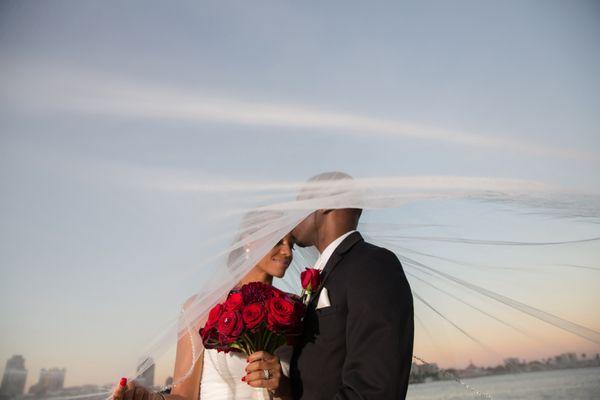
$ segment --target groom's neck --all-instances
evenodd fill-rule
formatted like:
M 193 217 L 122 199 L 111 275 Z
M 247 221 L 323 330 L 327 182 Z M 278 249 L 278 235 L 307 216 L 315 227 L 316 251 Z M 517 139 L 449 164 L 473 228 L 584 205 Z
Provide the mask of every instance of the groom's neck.
M 334 210 L 327 210 L 320 214 L 321 218 L 315 217 L 316 227 L 316 236 L 315 245 L 321 254 L 328 245 L 341 236 L 348 232 L 356 229 L 357 227 L 361 211 L 352 209 L 336 209 Z
M 353 226 L 334 226 L 323 230 L 319 232 L 318 239 L 316 246 L 320 253 L 324 251 L 326 247 L 338 238 L 348 232 L 357 229 Z

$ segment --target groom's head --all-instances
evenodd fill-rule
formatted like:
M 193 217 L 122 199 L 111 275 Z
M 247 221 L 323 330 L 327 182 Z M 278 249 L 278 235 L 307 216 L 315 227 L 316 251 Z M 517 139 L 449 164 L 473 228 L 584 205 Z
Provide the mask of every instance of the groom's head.
M 292 230 L 292 234 L 298 246 L 302 247 L 315 246 L 320 250 L 336 238 L 349 231 L 356 229 L 362 210 L 358 208 L 340 208 L 335 205 L 342 204 L 348 200 L 348 195 L 352 195 L 354 189 L 353 178 L 348 174 L 341 172 L 325 172 L 309 179 L 298 195 L 298 200 L 314 203 L 316 210 L 309 215 Z

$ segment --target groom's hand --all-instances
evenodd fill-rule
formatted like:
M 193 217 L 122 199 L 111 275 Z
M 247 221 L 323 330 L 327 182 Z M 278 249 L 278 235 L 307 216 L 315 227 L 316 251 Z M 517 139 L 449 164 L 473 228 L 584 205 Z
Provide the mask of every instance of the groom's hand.
M 282 381 L 286 379 L 281 369 L 280 358 L 265 351 L 261 351 L 254 353 L 248 357 L 248 364 L 246 368 L 247 375 L 242 379 L 249 385 L 255 387 L 262 387 L 275 392 L 279 392 L 283 383 Z

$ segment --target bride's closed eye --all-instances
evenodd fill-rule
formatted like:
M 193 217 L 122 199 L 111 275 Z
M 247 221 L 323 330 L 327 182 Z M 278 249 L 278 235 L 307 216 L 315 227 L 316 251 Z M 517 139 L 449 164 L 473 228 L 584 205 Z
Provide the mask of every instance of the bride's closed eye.
M 288 239 L 287 242 L 290 248 L 290 249 L 294 249 L 294 248 L 296 244 L 294 240 L 290 239 Z M 276 245 L 276 246 L 280 246 L 285 244 L 285 238 L 282 238 Z

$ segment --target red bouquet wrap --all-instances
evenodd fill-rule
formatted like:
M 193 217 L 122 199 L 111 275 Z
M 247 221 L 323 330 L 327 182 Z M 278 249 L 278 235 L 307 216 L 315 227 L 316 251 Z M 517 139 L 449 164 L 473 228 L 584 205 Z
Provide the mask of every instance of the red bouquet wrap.
M 257 351 L 266 351 L 273 354 L 278 347 L 290 342 L 301 333 L 305 307 L 300 297 L 279 290 L 270 285 L 259 282 L 253 282 L 242 286 L 239 290 L 232 291 L 224 303 L 215 305 L 210 311 L 207 322 L 200 332 L 205 348 L 223 351 L 238 351 L 249 355 Z

